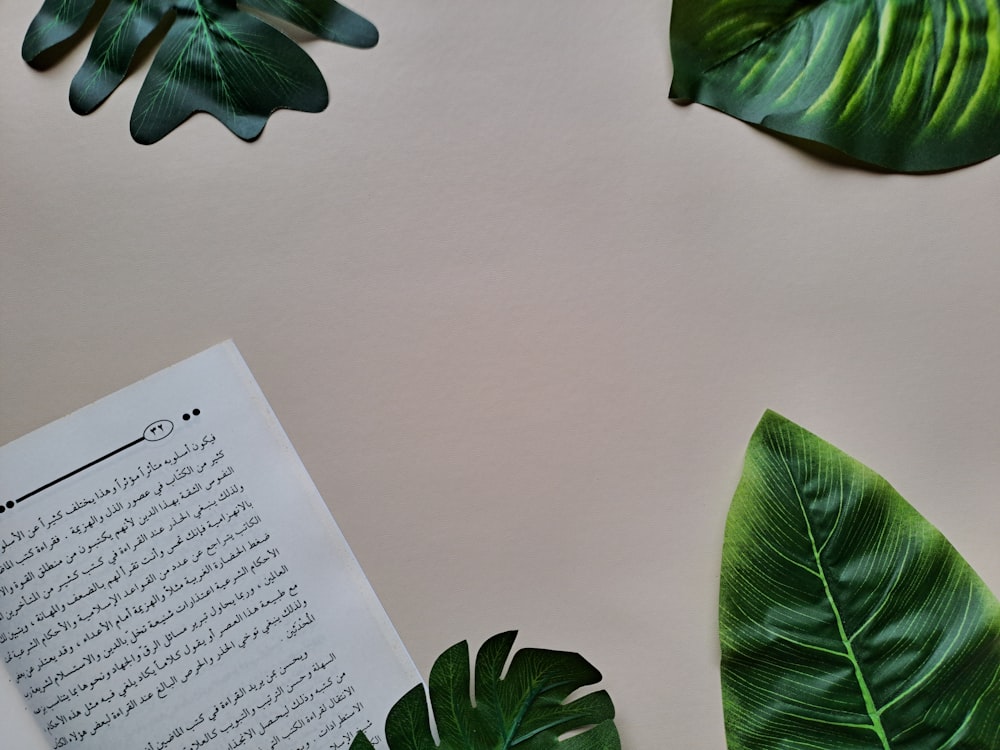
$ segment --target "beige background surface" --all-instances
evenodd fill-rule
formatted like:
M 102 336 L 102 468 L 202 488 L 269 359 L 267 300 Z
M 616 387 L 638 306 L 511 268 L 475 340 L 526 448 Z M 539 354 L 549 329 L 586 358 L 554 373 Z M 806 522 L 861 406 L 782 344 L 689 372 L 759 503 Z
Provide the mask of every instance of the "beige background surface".
M 20 62 L 19 44 L 37 3 L 7 3 L 0 35 L 0 231 L 0 444 L 225 338 L 234 337 L 348 538 L 422 672 L 451 643 L 517 627 L 521 644 L 581 651 L 605 673 L 626 747 L 724 748 L 716 628 L 717 583 L 723 523 L 748 438 L 764 408 L 775 408 L 876 468 L 950 537 L 994 589 L 1000 591 L 1000 550 L 995 541 L 1000 481 L 999 161 L 929 178 L 874 174 L 823 162 L 716 112 L 669 103 L 668 0 L 392 4 L 363 0 L 355 6 L 380 26 L 382 42 L 369 52 L 307 42 L 330 86 L 332 105 L 321 115 L 278 112 L 257 144 L 244 144 L 207 116 L 198 116 L 154 147 L 139 147 L 128 136 L 128 117 L 142 77 L 134 74 L 92 117 L 76 117 L 65 100 L 84 45 L 46 74 Z

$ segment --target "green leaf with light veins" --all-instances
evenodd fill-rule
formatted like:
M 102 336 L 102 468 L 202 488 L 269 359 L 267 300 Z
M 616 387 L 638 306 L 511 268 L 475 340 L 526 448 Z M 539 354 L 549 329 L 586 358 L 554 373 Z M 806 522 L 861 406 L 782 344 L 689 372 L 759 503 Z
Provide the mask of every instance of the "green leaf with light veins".
M 670 28 L 674 73 L 671 98 L 697 101 L 768 129 L 826 144 L 859 159 L 888 169 L 909 172 L 941 170 L 981 161 L 1000 153 L 1000 0 L 683 0 L 675 0 Z
M 620 739 L 613 721 L 614 707 L 606 691 L 592 692 L 568 701 L 567 697 L 577 689 L 599 682 L 602 675 L 579 654 L 539 649 L 522 649 L 516 652 L 504 672 L 516 633 L 510 631 L 490 638 L 481 647 L 476 658 L 474 682 L 471 674 L 468 644 L 463 641 L 444 652 L 432 666 L 429 681 L 429 695 L 439 742 L 432 735 L 425 691 L 418 685 L 401 698 L 389 712 L 386 723 L 386 739 L 390 750 L 539 750 L 620 750 Z M 372 745 L 363 734 L 356 736 L 350 750 L 371 750 Z M 561 734 L 581 730 L 561 740 Z M 474 687 L 474 703 L 470 693 Z
M 215 116 L 242 139 L 251 140 L 259 136 L 271 114 L 279 107 L 317 113 L 328 105 L 328 92 L 322 74 L 306 53 L 292 40 L 260 18 L 238 8 L 235 0 L 111 0 L 101 17 L 86 59 L 70 86 L 70 103 L 75 112 L 86 115 L 98 107 L 125 78 L 141 44 L 160 26 L 170 26 L 154 58 L 134 106 L 131 124 L 133 138 L 143 144 L 157 141 L 198 111 Z M 246 0 L 240 5 L 289 22 L 321 38 L 357 47 L 372 47 L 379 38 L 374 25 L 333 0 Z M 43 54 L 78 33 L 98 0 L 47 0 L 27 31 L 21 54 L 28 63 L 36 63 Z
M 1000 746 L 1000 603 L 944 537 L 875 472 L 785 418 L 768 411 L 751 439 L 742 476 L 728 515 L 723 553 L 720 610 L 723 697 L 729 750 L 997 750 Z

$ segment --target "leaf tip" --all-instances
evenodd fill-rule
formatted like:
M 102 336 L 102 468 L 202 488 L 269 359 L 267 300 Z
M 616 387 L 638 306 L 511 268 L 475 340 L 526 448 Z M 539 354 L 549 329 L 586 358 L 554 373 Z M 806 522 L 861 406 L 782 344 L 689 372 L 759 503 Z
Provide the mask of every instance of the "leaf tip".
M 322 36 L 333 41 L 357 48 L 370 48 L 376 46 L 380 37 L 377 27 L 370 21 L 362 16 L 338 3 L 334 3 L 334 7 L 330 17 L 328 25 Z
M 373 746 L 371 742 L 363 731 L 360 731 L 353 739 L 349 747 L 350 750 L 374 750 Z
M 367 29 L 360 36 L 358 46 L 360 48 L 371 48 L 376 46 L 380 39 L 380 33 L 375 25 L 369 22 L 367 26 L 371 27 Z
M 790 427 L 799 427 L 794 422 L 776 411 L 770 409 L 766 409 L 758 422 L 754 432 L 755 435 L 767 434 L 777 429 L 784 429 Z
M 23 61 L 36 70 L 43 70 L 46 66 L 43 61 L 44 55 L 47 51 L 53 47 L 54 43 L 46 41 L 36 28 L 37 24 L 34 21 L 26 33 L 21 46 L 21 54 Z

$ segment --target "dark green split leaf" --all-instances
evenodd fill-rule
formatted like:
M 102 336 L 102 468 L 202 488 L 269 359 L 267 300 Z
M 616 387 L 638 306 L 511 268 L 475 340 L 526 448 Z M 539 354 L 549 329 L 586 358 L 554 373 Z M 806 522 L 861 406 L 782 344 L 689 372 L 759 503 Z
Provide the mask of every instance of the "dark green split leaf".
M 826 144 L 859 159 L 888 169 L 909 172 L 942 170 L 981 161 L 1000 153 L 1000 0 L 887 0 L 878 3 L 854 0 L 674 0 L 670 39 L 675 72 L 670 97 L 696 101 L 772 130 Z
M 769 411 L 754 432 L 726 525 L 720 601 L 723 697 L 729 750 L 997 750 L 1000 746 L 1000 603 L 944 537 L 877 474 L 814 435 Z
M 515 652 L 505 675 L 503 671 L 517 633 L 509 632 L 492 637 L 479 650 L 475 667 L 473 703 L 468 643 L 462 642 L 448 649 L 433 665 L 429 681 L 429 696 L 440 744 L 433 740 L 425 690 L 419 685 L 402 697 L 390 711 L 386 723 L 386 739 L 390 750 L 540 750 L 620 750 L 620 739 L 613 721 L 615 707 L 605 691 L 589 693 L 570 701 L 565 700 L 573 691 L 601 680 L 601 674 L 577 653 L 525 648 Z M 370 750 L 372 745 L 362 733 L 354 739 L 350 750 Z M 582 730 L 560 741 L 561 734 Z
M 328 92 L 322 74 L 306 53 L 289 38 L 263 20 L 238 8 L 235 0 L 111 0 L 97 28 L 89 53 L 71 85 L 70 102 L 74 111 L 86 115 L 98 107 L 124 79 L 141 44 L 159 27 L 169 26 L 136 100 L 130 129 L 136 142 L 153 144 L 196 112 L 208 112 L 240 137 L 249 141 L 259 136 L 272 112 L 280 108 L 319 112 L 328 105 Z M 357 47 L 371 47 L 378 41 L 378 30 L 369 22 L 333 0 L 245 0 L 240 4 L 293 24 L 321 38 Z M 98 0 L 47 0 L 27 31 L 21 54 L 29 63 L 79 32 Z

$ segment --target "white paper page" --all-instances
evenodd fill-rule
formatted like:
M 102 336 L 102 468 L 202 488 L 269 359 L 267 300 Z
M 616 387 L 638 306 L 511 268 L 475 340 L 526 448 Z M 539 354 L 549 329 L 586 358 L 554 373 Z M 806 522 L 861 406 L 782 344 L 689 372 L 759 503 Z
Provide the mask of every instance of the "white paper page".
M 228 341 L 0 448 L 0 655 L 10 680 L 0 695 L 3 720 L 20 739 L 19 750 L 197 750 L 306 750 L 345 748 L 361 729 L 378 745 L 388 708 L 421 679 L 340 532 L 234 345 Z

